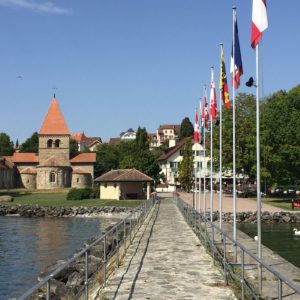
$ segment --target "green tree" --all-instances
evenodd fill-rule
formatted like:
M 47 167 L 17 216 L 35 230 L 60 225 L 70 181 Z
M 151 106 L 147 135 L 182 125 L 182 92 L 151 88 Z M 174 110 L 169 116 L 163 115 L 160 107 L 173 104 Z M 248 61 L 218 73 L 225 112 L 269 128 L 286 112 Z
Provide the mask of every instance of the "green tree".
M 0 135 L 0 157 L 3 156 L 10 156 L 12 155 L 14 151 L 13 142 L 11 141 L 9 136 L 5 133 L 1 132 Z
M 182 120 L 181 124 L 180 129 L 179 139 L 181 140 L 188 137 L 193 136 L 194 130 L 194 129 L 193 125 L 188 117 L 186 117 Z
M 183 152 L 182 154 L 183 158 L 179 166 L 179 176 L 178 178 L 184 191 L 189 192 L 190 192 L 191 189 L 193 185 L 193 164 L 192 147 L 192 143 L 191 139 L 187 138 L 185 141 L 183 148 Z
M 300 134 L 299 130 L 300 126 L 300 84 L 288 92 L 280 91 L 270 96 L 266 101 L 263 108 L 261 120 L 263 131 L 262 162 L 265 163 L 265 168 L 269 175 L 269 179 L 270 183 L 275 183 L 282 185 L 300 184 Z
M 95 174 L 95 178 L 113 169 L 115 169 L 119 168 L 119 156 L 118 145 L 101 144 L 97 147 L 96 156 L 96 161 L 94 170 Z
M 71 159 L 79 154 L 78 146 L 78 142 L 74 139 L 70 139 L 70 157 Z
M 256 112 L 255 100 L 253 96 L 241 93 L 236 99 L 236 145 L 236 172 L 242 174 L 248 175 L 252 181 L 256 176 L 256 124 L 255 120 Z M 223 170 L 232 170 L 233 152 L 232 150 L 233 144 L 232 110 L 228 110 L 223 107 L 222 114 L 222 158 Z M 219 136 L 220 124 L 218 119 L 214 124 L 213 133 L 213 163 L 215 171 L 219 171 Z M 207 133 L 207 141 L 210 142 L 210 135 Z
M 34 132 L 31 137 L 26 140 L 21 146 L 20 152 L 29 153 L 38 153 L 39 145 L 39 137 L 37 132 Z
M 127 151 L 120 151 L 120 155 L 122 157 L 120 160 L 120 168 L 135 168 L 140 171 L 151 177 L 158 182 L 160 178 L 160 168 L 155 156 L 149 149 L 148 134 L 145 128 L 141 128 L 139 127 L 137 131 L 136 138 L 133 142 L 126 145 L 128 146 Z

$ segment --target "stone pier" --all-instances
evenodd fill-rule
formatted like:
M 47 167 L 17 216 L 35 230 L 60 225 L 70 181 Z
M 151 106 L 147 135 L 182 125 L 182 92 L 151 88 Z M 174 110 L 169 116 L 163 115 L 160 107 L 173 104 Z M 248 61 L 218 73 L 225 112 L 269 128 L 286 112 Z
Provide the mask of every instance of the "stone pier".
M 170 196 L 158 201 L 157 205 L 153 209 L 134 239 L 133 243 L 130 247 L 122 264 L 109 281 L 106 287 L 97 298 L 98 300 L 107 299 L 117 299 L 121 300 L 134 299 L 140 300 L 145 299 L 155 300 L 172 299 L 188 300 L 197 299 L 236 299 L 233 292 L 229 287 L 224 285 L 224 280 L 219 271 L 213 264 L 212 259 L 207 253 L 191 229 L 184 220 Z

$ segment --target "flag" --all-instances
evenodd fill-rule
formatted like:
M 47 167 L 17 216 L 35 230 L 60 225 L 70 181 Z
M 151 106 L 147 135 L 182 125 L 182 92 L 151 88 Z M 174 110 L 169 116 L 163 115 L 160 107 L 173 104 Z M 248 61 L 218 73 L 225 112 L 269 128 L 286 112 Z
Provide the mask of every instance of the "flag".
M 257 46 L 260 41 L 262 37 L 262 32 L 266 29 L 268 28 L 268 23 L 266 5 L 266 0 L 253 0 L 252 13 L 252 24 L 251 43 L 251 47 L 254 48 Z
M 234 16 L 234 42 L 232 43 L 231 60 L 231 67 L 230 71 L 232 78 L 233 87 L 236 89 L 240 86 L 240 77 L 242 76 L 243 72 L 242 60 L 241 55 L 240 47 L 238 33 L 237 18 L 235 13 Z
M 224 56 L 223 45 L 221 48 L 221 54 L 220 73 L 220 82 L 219 86 L 221 93 L 221 97 L 226 108 L 229 109 L 230 109 L 231 105 L 230 104 L 230 100 L 229 96 L 227 80 L 225 64 L 224 60 Z
M 208 125 L 209 115 L 207 107 L 207 96 L 206 89 L 205 87 L 205 92 L 203 101 L 202 112 L 202 124 L 203 128 L 204 128 L 208 129 Z
M 211 117 L 213 122 L 214 121 L 217 115 L 217 109 L 216 92 L 214 80 L 214 70 L 215 69 L 211 68 L 211 81 L 210 98 L 210 111 Z
M 199 137 L 200 133 L 199 129 L 198 114 L 197 109 L 196 112 L 195 118 L 194 131 L 194 144 L 198 143 L 199 141 Z

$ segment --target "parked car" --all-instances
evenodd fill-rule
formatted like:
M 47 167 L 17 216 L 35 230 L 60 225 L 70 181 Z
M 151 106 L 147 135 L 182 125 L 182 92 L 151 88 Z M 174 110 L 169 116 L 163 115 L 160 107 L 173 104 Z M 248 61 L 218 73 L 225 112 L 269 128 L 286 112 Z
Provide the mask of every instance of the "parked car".
M 282 196 L 284 193 L 284 189 L 281 187 L 276 187 L 274 191 L 274 195 L 278 196 Z
M 287 194 L 290 195 L 295 195 L 296 193 L 296 188 L 294 187 L 289 187 L 287 190 Z

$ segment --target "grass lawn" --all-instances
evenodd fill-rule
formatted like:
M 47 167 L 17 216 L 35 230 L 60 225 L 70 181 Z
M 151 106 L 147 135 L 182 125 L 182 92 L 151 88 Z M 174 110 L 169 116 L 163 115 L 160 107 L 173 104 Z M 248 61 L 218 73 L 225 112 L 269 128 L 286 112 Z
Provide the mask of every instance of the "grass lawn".
M 264 198 L 262 199 L 264 203 L 277 207 L 281 208 L 285 210 L 295 211 L 299 211 L 300 213 L 300 208 L 296 207 L 294 208 L 296 209 L 292 210 L 291 201 L 292 198 L 290 197 L 286 198 L 284 197 L 282 198 Z
M 3 202 L 0 204 L 11 205 L 29 205 L 50 206 L 54 206 L 75 207 L 73 206 L 92 207 L 112 206 L 121 207 L 137 207 L 145 201 L 143 200 L 120 200 L 122 201 L 114 200 L 86 199 L 87 200 L 66 200 L 66 196 L 68 191 L 67 189 L 62 191 L 32 191 L 32 192 L 21 190 L 0 191 L 0 195 L 10 195 L 14 197 L 14 202 Z

